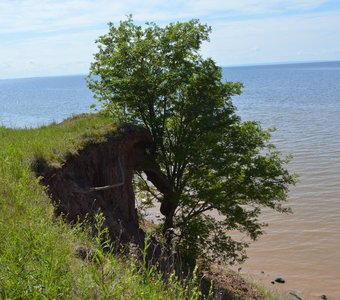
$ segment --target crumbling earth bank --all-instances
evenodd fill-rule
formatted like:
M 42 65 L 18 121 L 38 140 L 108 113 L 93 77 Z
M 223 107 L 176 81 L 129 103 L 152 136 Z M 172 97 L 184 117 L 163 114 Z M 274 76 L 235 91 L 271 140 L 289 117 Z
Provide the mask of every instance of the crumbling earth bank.
M 76 155 L 70 157 L 61 168 L 49 170 L 45 175 L 43 183 L 47 186 L 47 190 L 55 205 L 57 215 L 63 214 L 69 222 L 73 222 L 86 219 L 91 221 L 98 211 L 102 212 L 105 218 L 105 226 L 109 228 L 110 237 L 121 242 L 133 241 L 138 244 L 143 243 L 144 235 L 139 227 L 135 203 L 135 198 L 132 183 L 134 169 L 144 158 L 146 150 L 151 144 L 152 139 L 148 131 L 142 128 L 126 124 L 119 128 L 117 134 L 107 138 L 105 142 L 91 144 L 87 146 Z

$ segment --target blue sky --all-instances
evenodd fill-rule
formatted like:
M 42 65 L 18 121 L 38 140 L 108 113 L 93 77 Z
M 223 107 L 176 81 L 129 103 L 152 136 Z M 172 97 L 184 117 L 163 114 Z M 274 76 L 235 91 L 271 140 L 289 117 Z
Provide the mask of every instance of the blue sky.
M 6 0 L 0 0 L 0 78 L 8 78 L 79 74 L 87 74 L 93 54 L 96 50 L 95 39 L 107 31 L 107 23 L 111 21 L 116 24 L 128 14 L 132 14 L 136 22 L 142 24 L 148 21 L 153 21 L 161 25 L 180 20 L 184 21 L 193 18 L 198 18 L 212 27 L 211 42 L 204 45 L 202 51 L 203 55 L 211 57 L 221 66 L 258 64 L 280 62 L 340 60 L 340 0 L 334 0 L 190 0 L 186 1 L 126 0 Z

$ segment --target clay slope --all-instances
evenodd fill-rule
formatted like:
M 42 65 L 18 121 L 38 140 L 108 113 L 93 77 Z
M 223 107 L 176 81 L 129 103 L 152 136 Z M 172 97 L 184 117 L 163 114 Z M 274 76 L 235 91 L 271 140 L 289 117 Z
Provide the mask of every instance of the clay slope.
M 106 221 L 105 225 L 108 227 L 112 240 L 123 242 L 132 241 L 141 245 L 144 235 L 139 228 L 132 182 L 134 169 L 144 158 L 146 149 L 151 145 L 151 137 L 147 130 L 128 124 L 120 126 L 116 135 L 107 138 L 105 142 L 88 145 L 76 155 L 70 157 L 61 168 L 49 170 L 44 176 L 44 184 L 48 187 L 47 190 L 56 207 L 56 213 L 65 215 L 67 220 L 71 222 L 87 219 L 91 221 L 97 212 L 101 211 L 105 217 Z

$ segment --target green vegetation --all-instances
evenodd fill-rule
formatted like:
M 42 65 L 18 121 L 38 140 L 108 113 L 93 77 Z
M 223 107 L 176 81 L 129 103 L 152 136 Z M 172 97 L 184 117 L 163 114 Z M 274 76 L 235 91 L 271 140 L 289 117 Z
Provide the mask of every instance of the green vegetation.
M 242 122 L 236 114 L 236 110 L 231 101 L 231 97 L 241 93 L 242 83 L 222 82 L 222 72 L 212 59 L 202 57 L 199 52 L 201 44 L 209 39 L 210 27 L 200 24 L 197 20 L 173 23 L 163 28 L 151 23 L 143 27 L 135 25 L 131 17 L 116 26 L 109 24 L 109 32 L 98 39 L 98 51 L 91 66 L 88 84 L 106 112 L 110 113 L 114 118 L 144 126 L 150 131 L 155 145 L 150 149 L 149 162 L 155 170 L 159 167 L 165 182 L 161 185 L 151 179 L 146 169 L 152 167 L 141 168 L 146 174 L 141 173 L 139 179 L 140 198 L 144 196 L 147 200 L 160 202 L 163 216 L 163 233 L 169 245 L 174 243 L 179 253 L 193 266 L 198 258 L 205 262 L 216 259 L 233 262 L 245 259 L 245 248 L 249 244 L 233 240 L 227 233 L 233 230 L 241 231 L 254 240 L 263 233 L 263 225 L 258 218 L 263 208 L 270 208 L 280 212 L 289 212 L 281 205 L 286 201 L 289 185 L 295 182 L 294 177 L 285 169 L 286 159 L 281 157 L 273 145 L 269 143 L 270 131 L 262 129 L 257 122 Z M 219 218 L 213 218 L 207 212 L 214 210 L 219 214 Z
M 103 141 L 107 134 L 114 134 L 115 127 L 111 120 L 99 115 L 83 115 L 66 120 L 61 124 L 53 124 L 42 128 L 17 130 L 0 127 L 0 299 L 198 299 L 200 293 L 195 278 L 183 286 L 173 273 L 166 282 L 162 279 L 162 275 L 153 268 L 147 269 L 132 255 L 127 259 L 113 254 L 106 238 L 106 229 L 101 226 L 103 222 L 101 215 L 97 215 L 97 237 L 90 237 L 89 230 L 79 224 L 72 227 L 53 217 L 53 207 L 33 171 L 37 159 L 45 159 L 50 166 L 60 166 L 68 155 L 76 153 L 86 144 Z M 78 247 L 88 247 L 93 255 L 84 260 L 75 255 Z
M 294 298 L 287 295 L 274 290 L 274 289 L 267 288 L 262 285 L 258 283 L 256 283 L 252 280 L 249 280 L 249 281 L 252 285 L 255 288 L 262 294 L 265 300 L 290 300 L 294 299 Z M 298 299 L 297 297 L 296 299 Z

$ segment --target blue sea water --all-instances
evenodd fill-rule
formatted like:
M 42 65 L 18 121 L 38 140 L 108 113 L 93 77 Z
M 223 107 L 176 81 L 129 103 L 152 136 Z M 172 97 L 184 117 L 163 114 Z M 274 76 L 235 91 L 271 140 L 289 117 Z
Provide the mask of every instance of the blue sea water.
M 95 102 L 91 93 L 86 86 L 85 76 L 66 76 L 62 77 L 48 77 L 34 78 L 14 79 L 0 80 L 0 124 L 9 127 L 17 128 L 41 126 L 53 122 L 59 122 L 71 115 L 90 111 L 90 105 Z
M 234 97 L 234 103 L 243 120 L 258 120 L 265 128 L 274 126 L 277 130 L 273 135 L 273 141 L 283 153 L 292 154 L 294 158 L 288 168 L 300 175 L 300 181 L 297 186 L 291 189 L 289 203 L 294 211 L 294 215 L 286 216 L 265 212 L 263 220 L 270 223 L 267 234 L 252 246 L 248 253 L 250 258 L 243 267 L 245 271 L 255 276 L 263 270 L 268 278 L 268 284 L 276 276 L 285 276 L 287 280 L 284 287 L 298 292 L 307 299 L 319 299 L 321 294 L 326 293 L 335 299 L 340 299 L 339 279 L 340 275 L 340 89 L 340 62 L 294 64 L 223 68 L 224 78 L 229 81 L 241 81 L 245 85 L 242 96 Z M 59 122 L 71 115 L 91 111 L 90 106 L 95 102 L 91 93 L 86 87 L 85 76 L 69 76 L 39 78 L 0 80 L 0 124 L 9 127 L 35 127 L 55 121 Z
M 280 121 L 277 119 L 278 115 L 288 117 L 287 121 L 293 121 L 291 118 L 298 115 L 303 119 L 307 114 L 323 121 L 328 113 L 334 113 L 339 112 L 340 102 L 340 62 L 325 62 L 323 63 L 310 63 L 246 67 L 224 68 L 225 79 L 229 81 L 242 81 L 245 85 L 244 92 L 241 97 L 237 98 L 235 103 L 238 108 L 240 113 L 247 118 L 252 118 L 259 119 L 265 126 L 280 125 Z M 275 114 L 275 118 L 271 117 Z

